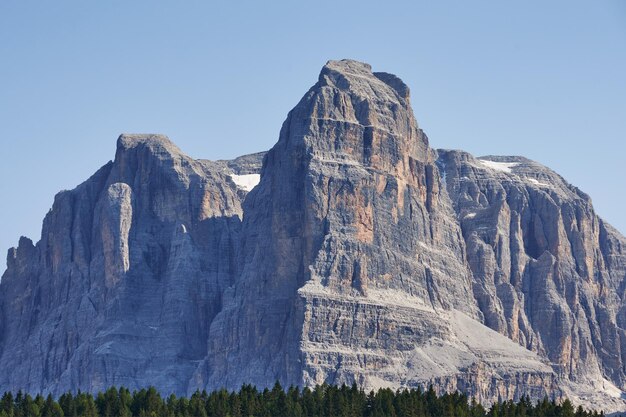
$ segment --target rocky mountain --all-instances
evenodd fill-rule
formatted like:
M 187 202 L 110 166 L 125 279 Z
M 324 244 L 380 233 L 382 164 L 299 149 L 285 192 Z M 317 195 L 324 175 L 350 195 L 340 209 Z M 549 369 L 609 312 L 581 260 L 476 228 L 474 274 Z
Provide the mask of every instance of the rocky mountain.
M 586 401 L 596 392 L 610 392 L 615 397 L 626 398 L 620 391 L 625 388 L 626 354 L 626 239 L 595 214 L 589 197 L 554 172 L 539 164 L 522 157 L 493 157 L 475 158 L 466 153 L 457 151 L 439 151 L 438 165 L 446 180 L 446 186 L 463 232 L 469 265 L 472 271 L 474 296 L 484 318 L 484 324 L 547 359 L 558 376 L 569 397 Z M 598 405 L 609 401 L 604 398 Z
M 395 75 L 373 72 L 368 64 L 347 60 L 326 63 L 317 82 L 289 114 L 271 151 L 224 161 L 193 160 L 161 135 L 121 135 L 115 158 L 74 190 L 59 193 L 44 222 L 41 239 L 36 245 L 24 237 L 9 253 L 0 289 L 0 388 L 35 392 L 96 391 L 114 384 L 137 388 L 153 384 L 163 392 L 189 393 L 197 389 L 236 388 L 245 382 L 267 387 L 279 379 L 283 384 L 358 383 L 366 388 L 435 386 L 439 391 L 461 389 L 480 401 L 566 395 L 583 404 L 614 410 L 626 409 L 621 389 L 626 388 L 626 301 L 626 239 L 595 215 L 589 198 L 549 169 L 520 157 L 475 157 L 460 151 L 433 150 L 412 114 L 408 87 Z

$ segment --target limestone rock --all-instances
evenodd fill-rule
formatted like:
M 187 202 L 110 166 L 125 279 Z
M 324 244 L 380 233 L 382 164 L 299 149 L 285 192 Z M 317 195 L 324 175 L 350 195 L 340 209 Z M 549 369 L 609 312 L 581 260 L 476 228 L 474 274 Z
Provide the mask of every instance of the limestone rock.
M 595 214 L 589 197 L 544 166 L 521 157 L 489 157 L 475 158 L 461 151 L 439 151 L 439 165 L 445 174 L 447 189 L 455 207 L 466 243 L 468 260 L 474 276 L 474 294 L 488 326 L 547 358 L 561 378 L 605 392 L 605 379 L 623 389 L 626 383 L 624 368 L 626 334 L 623 320 L 626 267 L 625 239 Z
M 0 284 L 0 369 L 0 389 L 58 393 L 69 390 L 99 391 L 113 384 L 133 389 L 153 385 L 164 393 L 188 394 L 198 389 L 237 388 L 245 382 L 269 387 L 278 379 L 285 385 L 360 383 L 365 388 L 435 386 L 438 391 L 463 390 L 480 401 L 569 396 L 584 405 L 603 405 L 608 411 L 624 409 L 626 342 L 626 239 L 595 215 L 589 198 L 549 169 L 519 157 L 475 157 L 459 151 L 434 151 L 412 115 L 409 88 L 395 75 L 373 72 L 368 64 L 347 60 L 326 63 L 316 83 L 288 115 L 272 150 L 225 161 L 193 160 L 162 135 L 123 135 L 118 139 L 116 157 L 74 190 L 59 193 L 43 224 L 41 240 L 35 244 L 24 237 L 7 255 L 8 268 Z
M 152 384 L 167 392 L 184 392 L 196 363 L 205 357 L 209 324 L 220 309 L 222 292 L 234 282 L 242 214 L 241 201 L 246 194 L 234 185 L 220 163 L 191 160 L 162 135 L 122 135 L 118 141 L 116 158 L 74 190 L 60 193 L 44 222 L 41 241 L 35 246 L 29 240 L 21 239 L 19 247 L 10 251 L 8 267 L 0 285 L 1 322 L 2 326 L 0 367 L 5 370 L 0 376 L 0 388 L 59 393 L 68 389 L 99 390 L 115 384 L 136 388 Z

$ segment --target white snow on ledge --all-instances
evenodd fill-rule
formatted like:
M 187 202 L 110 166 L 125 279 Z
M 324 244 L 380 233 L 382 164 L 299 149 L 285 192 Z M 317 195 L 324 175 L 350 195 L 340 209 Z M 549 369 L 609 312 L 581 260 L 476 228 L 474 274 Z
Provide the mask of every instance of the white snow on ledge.
M 513 162 L 514 163 L 506 162 L 499 162 L 488 160 L 484 160 L 480 159 L 479 162 L 488 168 L 499 171 L 507 173 L 512 173 L 511 167 L 512 168 L 516 166 L 520 164 L 519 163 Z
M 241 175 L 231 174 L 230 176 L 234 183 L 240 188 L 246 191 L 251 191 L 260 181 L 260 174 L 249 174 Z
M 533 178 L 527 178 L 528 181 L 533 184 L 538 186 L 545 187 L 549 187 L 550 185 L 539 181 Z

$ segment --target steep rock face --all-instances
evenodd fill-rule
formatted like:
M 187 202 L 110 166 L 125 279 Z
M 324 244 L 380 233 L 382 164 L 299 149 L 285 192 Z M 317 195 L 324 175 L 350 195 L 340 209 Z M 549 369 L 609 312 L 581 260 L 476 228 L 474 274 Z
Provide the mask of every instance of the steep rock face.
M 114 384 L 137 387 L 154 384 L 166 391 L 180 392 L 185 389 L 195 365 L 205 355 L 209 323 L 221 306 L 222 291 L 233 283 L 242 213 L 241 201 L 245 194 L 229 177 L 226 162 L 195 161 L 185 156 L 166 137 L 151 135 L 121 135 L 115 159 L 74 190 L 60 193 L 44 222 L 41 241 L 35 246 L 28 239 L 22 239 L 18 248 L 9 252 L 8 267 L 0 286 L 0 304 L 2 308 L 1 368 L 0 385 L 4 389 L 59 392 L 70 389 L 99 390 Z
M 70 389 L 96 391 L 115 384 L 135 388 L 154 385 L 163 392 L 188 393 L 198 389 L 237 388 L 245 382 L 268 387 L 278 379 L 284 384 L 358 383 L 366 388 L 434 386 L 440 391 L 461 389 L 481 401 L 570 395 L 584 404 L 610 405 L 610 409 L 626 409 L 619 398 L 624 387 L 626 240 L 595 215 L 588 197 L 545 168 L 525 159 L 506 157 L 475 158 L 460 151 L 433 151 L 411 112 L 408 87 L 394 75 L 372 72 L 368 64 L 348 60 L 328 62 L 316 83 L 289 114 L 275 146 L 269 152 L 243 156 L 231 161 L 194 160 L 184 155 L 167 138 L 157 135 L 121 135 L 115 159 L 74 190 L 60 193 L 44 222 L 41 240 L 35 245 L 25 237 L 7 256 L 8 268 L 0 284 L 0 370 L 0 389 L 58 393 Z
M 207 359 L 198 369 L 195 382 L 199 388 L 225 385 L 234 389 L 244 381 L 266 386 L 278 379 L 289 384 L 344 383 L 357 382 L 366 387 L 425 385 L 432 382 L 448 387 L 470 387 L 479 399 L 492 400 L 503 389 L 495 380 L 510 377 L 508 396 L 520 395 L 525 390 L 517 389 L 530 380 L 537 395 L 556 394 L 552 371 L 529 352 L 518 368 L 485 365 L 486 383 L 472 383 L 475 368 L 488 361 L 480 347 L 459 342 L 460 329 L 446 314 L 452 310 L 472 321 L 480 317 L 472 296 L 471 277 L 465 258 L 464 242 L 446 193 L 442 192 L 434 152 L 429 148 L 427 138 L 417 126 L 409 104 L 408 88 L 395 76 L 372 72 L 368 65 L 352 61 L 330 62 L 323 68 L 318 82 L 289 114 L 276 146 L 267 154 L 259 186 L 245 199 L 240 264 L 243 269 L 232 291 L 226 292 L 224 306 L 212 325 Z M 500 353 L 509 359 L 519 350 L 507 339 L 501 338 Z M 436 358 L 444 350 L 449 358 Z M 422 368 L 422 361 L 433 364 Z
M 522 345 L 547 357 L 562 378 L 604 390 L 605 378 L 623 388 L 625 381 L 624 367 L 626 334 L 624 324 L 626 272 L 626 240 L 594 213 L 589 197 L 540 164 L 518 157 L 491 157 L 475 158 L 461 151 L 439 151 L 439 164 L 445 174 L 447 188 L 458 216 L 466 243 L 468 260 L 474 276 L 474 293 L 487 325 Z

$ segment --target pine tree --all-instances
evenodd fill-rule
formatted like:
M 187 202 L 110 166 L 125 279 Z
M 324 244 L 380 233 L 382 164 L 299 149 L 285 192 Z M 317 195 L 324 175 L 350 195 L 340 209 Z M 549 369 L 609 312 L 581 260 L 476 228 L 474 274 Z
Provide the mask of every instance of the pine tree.
M 50 394 L 47 397 L 43 406 L 41 416 L 44 417 L 64 417 L 64 413 L 60 405 L 54 400 Z
M 223 389 L 209 393 L 197 391 L 189 399 L 171 394 L 165 401 L 154 387 L 130 393 L 129 389 L 112 387 L 96 395 L 78 392 L 75 396 L 70 393 L 62 394 L 57 403 L 50 394 L 45 398 L 40 395 L 33 397 L 19 391 L 14 398 L 12 393 L 5 393 L 0 400 L 0 417 L 104 417 L 108 416 L 137 417 L 269 417 L 277 416 L 312 417 L 322 416 L 327 417 L 391 417 L 395 416 L 410 417 L 593 417 L 604 416 L 603 412 L 589 412 L 580 407 L 576 409 L 567 398 L 558 404 L 545 398 L 534 406 L 527 395 L 516 402 L 509 400 L 495 404 L 487 412 L 474 398 L 468 399 L 467 395 L 457 392 L 438 396 L 431 386 L 425 393 L 420 389 L 405 389 L 394 391 L 387 388 L 366 393 L 355 384 L 350 387 L 322 384 L 312 389 L 291 386 L 285 391 L 278 381 L 271 390 L 265 388 L 261 394 L 253 385 L 243 385 L 238 392 L 231 392 Z
M 189 402 L 189 414 L 194 417 L 208 417 L 208 416 L 202 394 L 197 390 L 192 396 Z
M 5 392 L 1 399 L 0 400 L 0 411 L 5 413 L 7 417 L 13 417 L 14 413 L 14 400 L 13 396 L 11 392 Z

